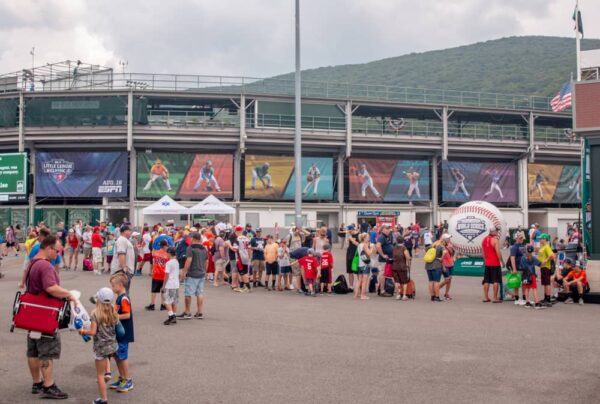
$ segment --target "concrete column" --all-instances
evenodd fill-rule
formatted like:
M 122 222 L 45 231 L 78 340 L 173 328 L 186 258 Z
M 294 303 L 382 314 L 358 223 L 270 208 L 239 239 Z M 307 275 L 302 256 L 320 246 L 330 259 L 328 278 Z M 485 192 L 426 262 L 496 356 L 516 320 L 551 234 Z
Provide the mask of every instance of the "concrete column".
M 442 110 L 442 118 L 441 116 L 443 126 L 442 139 L 442 160 L 445 160 L 444 161 L 448 159 L 448 118 L 449 120 L 448 107 L 444 106 Z
M 532 111 L 530 111 L 529 114 L 527 121 L 528 125 L 529 133 L 529 148 L 530 152 L 529 157 L 529 161 L 533 163 L 535 160 L 535 123 L 536 115 L 535 117 Z
M 352 106 L 352 102 L 347 100 L 345 107 L 346 129 L 346 147 L 345 156 L 350 158 L 352 151 L 352 117 L 353 113 Z
M 100 211 L 100 221 L 106 221 L 107 219 L 107 208 L 109 204 L 108 199 L 107 197 L 103 197 L 102 200 L 102 208 Z
M 133 147 L 133 90 L 130 90 L 128 94 L 128 101 L 127 124 L 127 151 L 132 151 Z M 129 219 L 132 220 L 132 218 Z
M 240 98 L 239 113 L 240 130 L 240 134 L 239 147 L 241 151 L 245 151 L 246 129 L 246 99 L 243 93 Z
M 129 153 L 130 159 L 130 164 L 129 193 L 129 220 L 134 226 L 137 225 L 137 218 L 135 206 L 137 185 L 137 166 L 136 162 L 137 160 L 137 156 L 136 149 L 132 147 Z
M 431 200 L 432 206 L 432 223 L 430 223 L 430 228 L 439 221 L 438 206 L 439 208 L 438 185 L 438 171 L 439 159 L 437 155 L 432 158 L 432 166 L 431 187 L 432 193 L 431 191 L 432 202 Z
M 25 149 L 24 144 L 25 146 L 24 133 L 24 121 L 25 107 L 24 96 L 23 92 L 19 92 L 19 110 L 18 133 L 18 151 L 22 153 Z
M 526 157 L 519 160 L 518 166 L 519 204 L 521 207 L 524 228 L 528 228 L 527 227 L 529 221 L 528 216 L 528 195 L 529 191 L 528 186 L 528 170 L 527 172 L 528 158 Z
M 33 186 L 30 191 L 29 200 L 29 222 L 35 225 L 34 220 L 34 212 L 36 201 L 36 196 L 35 198 L 36 190 L 36 181 L 33 181 Z M 36 151 L 33 145 L 31 145 L 29 155 L 30 171 L 35 177 L 36 163 Z

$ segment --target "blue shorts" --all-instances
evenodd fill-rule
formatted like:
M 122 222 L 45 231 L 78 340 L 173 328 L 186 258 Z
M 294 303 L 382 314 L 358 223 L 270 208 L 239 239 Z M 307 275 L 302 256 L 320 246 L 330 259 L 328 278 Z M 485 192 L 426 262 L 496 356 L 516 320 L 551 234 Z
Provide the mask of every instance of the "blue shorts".
M 205 279 L 204 277 L 200 278 L 193 278 L 189 277 L 185 279 L 184 296 L 188 297 L 193 296 L 202 296 L 204 292 L 204 287 Z
M 445 268 L 442 272 L 442 274 L 445 279 L 452 278 L 454 266 L 450 267 L 445 267 Z
M 369 275 L 371 271 L 371 270 L 368 266 L 360 267 L 359 265 L 358 270 L 358 275 Z
M 440 269 L 433 269 L 425 271 L 427 272 L 427 274 L 429 282 L 440 282 L 442 274 L 442 270 Z
M 280 274 L 283 275 L 287 274 L 291 272 L 291 266 L 281 266 L 280 269 Z
M 128 359 L 128 350 L 129 342 L 118 342 L 118 347 L 117 351 L 115 355 L 116 359 L 123 361 Z

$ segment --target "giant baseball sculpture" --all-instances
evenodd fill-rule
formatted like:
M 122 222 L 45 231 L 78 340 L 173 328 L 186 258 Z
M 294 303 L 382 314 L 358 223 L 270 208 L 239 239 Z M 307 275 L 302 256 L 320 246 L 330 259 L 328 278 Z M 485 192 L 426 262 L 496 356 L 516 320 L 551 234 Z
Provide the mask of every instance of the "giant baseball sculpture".
M 501 212 L 493 205 L 484 201 L 472 201 L 462 205 L 455 210 L 448 221 L 448 233 L 452 235 L 452 243 L 456 250 L 463 255 L 475 257 L 481 257 L 483 254 L 481 246 L 483 240 L 488 234 L 490 227 L 494 226 L 499 228 L 500 240 L 503 240 L 508 231 L 507 224 Z

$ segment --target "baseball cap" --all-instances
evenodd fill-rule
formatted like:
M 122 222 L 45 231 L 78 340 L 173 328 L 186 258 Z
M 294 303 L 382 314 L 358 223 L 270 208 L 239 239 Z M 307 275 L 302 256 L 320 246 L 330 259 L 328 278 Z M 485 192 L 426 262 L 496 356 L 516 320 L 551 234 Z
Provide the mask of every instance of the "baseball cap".
M 114 293 L 111 289 L 107 287 L 103 287 L 97 291 L 96 296 L 97 301 L 103 303 L 111 303 L 114 297 Z
M 354 228 L 354 225 L 348 225 L 347 228 L 347 230 L 354 230 L 355 226 Z
M 527 246 L 526 250 L 529 254 L 530 253 L 534 252 L 534 247 L 530 245 L 528 246 Z
M 140 234 L 139 232 L 132 232 L 131 236 L 133 237 L 137 237 L 141 235 Z
M 94 233 L 95 232 L 100 230 L 100 227 L 99 226 L 95 226 L 93 229 Z
M 314 249 L 310 248 L 311 249 L 308 249 L 307 253 L 311 255 L 314 255 Z
M 70 233 L 74 233 L 74 229 L 69 229 L 68 233 L 69 232 Z
M 546 233 L 545 233 L 541 235 L 540 238 L 546 240 L 546 241 L 550 241 L 550 235 Z
M 563 264 L 575 265 L 573 264 L 575 264 L 573 260 L 570 258 L 565 258 L 563 262 Z
M 500 230 L 495 226 L 491 226 L 489 229 L 489 233 L 492 233 L 497 232 Z
M 244 226 L 247 227 L 251 227 L 253 226 L 249 223 L 248 223 Z
M 442 235 L 442 240 L 448 240 L 452 238 L 452 235 L 451 235 L 447 233 L 446 233 Z
M 237 232 L 244 230 L 242 229 L 244 228 L 240 225 L 236 225 L 234 230 Z
M 120 229 L 120 232 L 123 232 L 131 230 L 130 226 L 128 225 L 122 225 Z
M 258 227 L 258 229 L 257 227 L 255 231 L 258 232 L 262 232 L 262 228 Z

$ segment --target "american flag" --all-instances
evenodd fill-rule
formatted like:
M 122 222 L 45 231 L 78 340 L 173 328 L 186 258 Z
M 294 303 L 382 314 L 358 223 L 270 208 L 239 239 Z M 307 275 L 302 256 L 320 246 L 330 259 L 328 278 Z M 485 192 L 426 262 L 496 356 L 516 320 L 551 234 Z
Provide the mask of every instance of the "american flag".
M 553 112 L 561 112 L 568 108 L 572 107 L 572 103 L 571 96 L 572 98 L 571 80 L 567 80 L 562 87 L 559 93 L 551 100 L 550 105 Z

